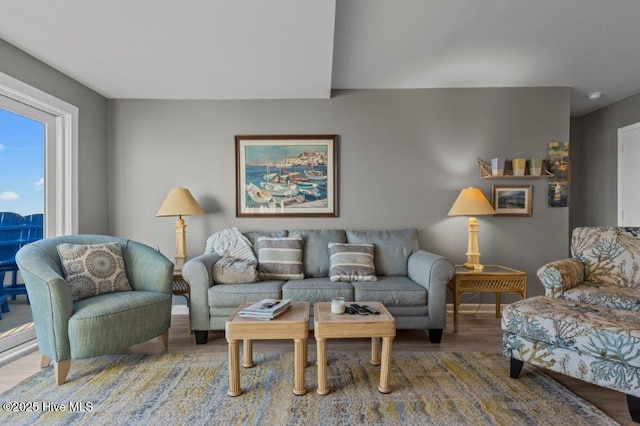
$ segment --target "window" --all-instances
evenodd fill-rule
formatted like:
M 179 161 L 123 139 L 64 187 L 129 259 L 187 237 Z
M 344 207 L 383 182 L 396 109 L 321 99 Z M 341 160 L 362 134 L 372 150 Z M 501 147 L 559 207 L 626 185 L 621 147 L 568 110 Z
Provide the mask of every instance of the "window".
M 45 237 L 78 233 L 77 200 L 77 144 L 78 108 L 0 72 L 0 108 L 8 110 L 44 123 L 44 227 Z M 26 323 L 14 329 L 0 340 L 0 366 L 37 348 L 33 326 L 29 319 L 25 319 Z
M 77 171 L 77 144 L 78 108 L 0 72 L 0 108 L 3 102 L 10 102 L 15 107 L 16 103 L 33 114 L 39 114 L 39 118 L 33 117 L 41 121 L 43 117 L 49 116 L 50 123 L 47 127 L 47 142 L 45 148 L 45 232 L 47 237 L 59 235 L 73 234 L 78 232 Z

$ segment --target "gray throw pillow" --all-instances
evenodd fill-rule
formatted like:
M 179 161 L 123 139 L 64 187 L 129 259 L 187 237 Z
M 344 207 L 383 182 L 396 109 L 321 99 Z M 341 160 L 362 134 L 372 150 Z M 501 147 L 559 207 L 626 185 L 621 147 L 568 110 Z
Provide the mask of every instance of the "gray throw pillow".
M 131 287 L 126 275 L 120 242 L 89 245 L 67 244 L 61 244 L 56 247 L 62 263 L 65 278 L 71 290 L 72 300 L 75 301 L 103 294 L 124 291 L 130 291 Z
M 374 245 L 371 243 L 349 244 L 337 243 L 329 243 L 328 247 L 330 259 L 330 266 L 329 277 L 332 282 L 341 281 L 345 282 L 360 281 L 378 281 L 375 274 L 374 253 Z
M 256 246 L 258 254 L 258 266 L 259 276 L 261 280 L 287 280 L 304 279 L 304 274 L 302 256 L 303 241 L 302 237 L 285 237 L 281 238 L 263 237 L 259 237 Z

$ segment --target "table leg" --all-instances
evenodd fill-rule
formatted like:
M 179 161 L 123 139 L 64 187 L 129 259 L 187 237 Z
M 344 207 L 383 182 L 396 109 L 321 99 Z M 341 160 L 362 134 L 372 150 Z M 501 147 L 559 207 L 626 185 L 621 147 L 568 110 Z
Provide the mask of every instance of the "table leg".
M 317 360 L 318 382 L 317 393 L 320 395 L 325 395 L 329 393 L 327 385 L 327 375 L 326 366 L 327 362 L 326 355 L 326 339 L 320 338 L 316 338 L 317 354 Z
M 496 292 L 495 294 L 496 300 L 496 305 L 495 303 L 496 309 L 496 318 L 501 318 L 501 294 L 500 292 Z
M 304 395 L 306 392 L 304 376 L 304 368 L 306 365 L 306 349 L 307 343 L 306 339 L 294 339 L 294 354 L 295 358 L 294 369 L 294 388 L 293 392 L 297 395 Z
M 382 344 L 382 360 L 380 376 L 380 382 L 378 388 L 379 392 L 387 394 L 391 392 L 390 381 L 390 375 L 391 357 L 393 337 L 384 337 Z
M 373 337 L 371 340 L 371 357 L 370 364 L 376 366 L 380 365 L 381 363 L 380 359 L 381 345 L 381 338 L 377 337 Z
M 229 373 L 229 386 L 228 395 L 234 397 L 239 395 L 243 392 L 240 386 L 239 357 L 239 340 L 228 340 Z
M 458 320 L 459 300 L 459 296 L 458 291 L 456 286 L 453 291 L 453 299 L 454 319 L 454 332 L 457 333 L 458 331 Z
M 252 340 L 248 339 L 244 339 L 243 342 L 243 362 L 242 366 L 245 368 L 250 368 L 254 366 L 252 356 Z

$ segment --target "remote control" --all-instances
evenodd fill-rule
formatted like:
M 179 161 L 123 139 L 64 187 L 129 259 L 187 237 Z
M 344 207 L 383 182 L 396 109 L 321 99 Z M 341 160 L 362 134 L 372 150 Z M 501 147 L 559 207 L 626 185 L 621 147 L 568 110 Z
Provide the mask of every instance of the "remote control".
M 345 311 L 347 313 L 353 315 L 357 313 L 357 310 L 354 308 L 350 306 L 346 306 Z
M 352 305 L 351 303 L 351 307 L 355 309 L 358 314 L 363 315 L 368 315 L 369 313 L 366 309 L 358 304 L 353 303 Z
M 379 311 L 374 308 L 367 305 L 363 305 L 362 308 L 363 308 L 370 313 L 374 315 L 379 315 Z

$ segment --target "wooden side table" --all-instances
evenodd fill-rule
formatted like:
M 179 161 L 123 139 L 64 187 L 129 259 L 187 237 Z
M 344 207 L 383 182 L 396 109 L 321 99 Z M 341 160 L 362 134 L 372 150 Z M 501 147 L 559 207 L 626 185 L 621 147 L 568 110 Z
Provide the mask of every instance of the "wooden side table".
M 194 330 L 191 330 L 190 311 L 190 287 L 187 281 L 183 278 L 182 274 L 181 269 L 174 268 L 173 275 L 172 290 L 172 294 L 176 296 L 181 296 L 185 297 L 188 309 L 189 315 L 189 327 L 192 335 Z
M 174 269 L 173 273 L 172 294 L 178 296 L 184 296 L 187 302 L 187 306 L 190 307 L 190 288 L 188 283 L 184 279 L 182 275 L 181 269 Z
M 454 332 L 458 333 L 458 313 L 461 293 L 470 292 L 488 292 L 495 293 L 496 297 L 496 318 L 501 318 L 501 293 L 514 293 L 519 295 L 522 299 L 526 298 L 527 284 L 527 273 L 500 265 L 485 265 L 482 271 L 464 268 L 462 265 L 456 265 L 455 275 L 448 284 L 448 288 L 452 291 L 453 296 L 454 314 Z

